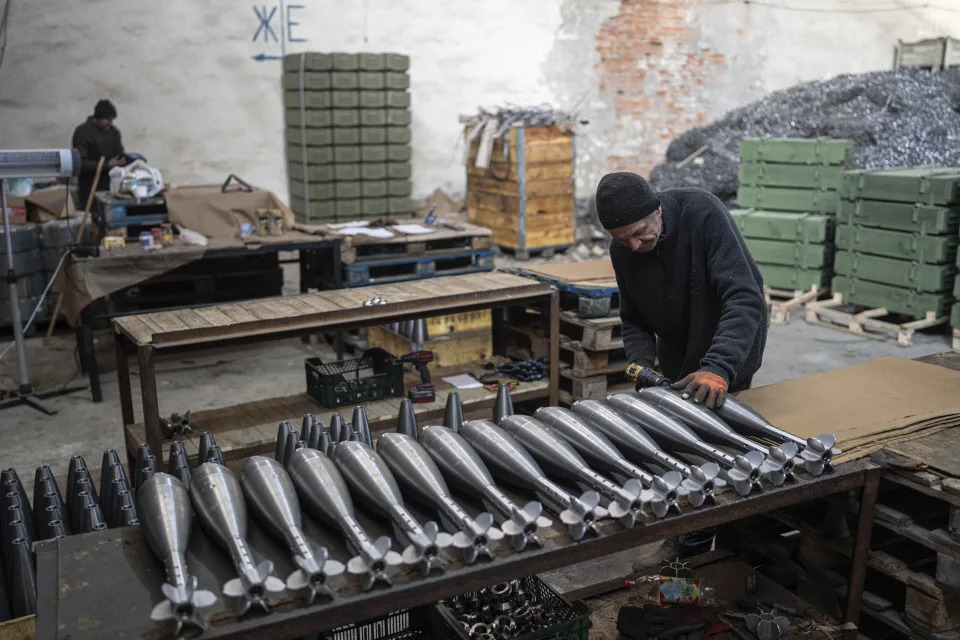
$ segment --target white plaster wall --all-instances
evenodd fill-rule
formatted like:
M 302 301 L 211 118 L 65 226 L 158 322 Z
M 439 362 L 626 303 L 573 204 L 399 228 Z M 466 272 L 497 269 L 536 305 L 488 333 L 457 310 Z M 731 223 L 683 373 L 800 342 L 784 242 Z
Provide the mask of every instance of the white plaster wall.
M 98 98 L 109 97 L 117 106 L 126 148 L 144 153 L 174 183 L 220 182 L 231 172 L 286 197 L 286 187 L 279 61 L 255 62 L 252 55 L 281 53 L 279 43 L 252 42 L 259 23 L 251 3 L 229 0 L 13 0 L 8 45 L 0 76 L 0 148 L 67 147 L 74 127 L 85 119 Z M 458 116 L 475 112 L 477 105 L 552 103 L 561 108 L 577 107 L 580 116 L 591 121 L 578 138 L 578 193 L 590 194 L 609 154 L 629 143 L 630 128 L 611 138 L 612 125 L 621 120 L 599 88 L 594 33 L 620 9 L 618 0 L 287 0 L 303 6 L 292 10 L 293 35 L 308 42 L 286 44 L 286 51 L 396 51 L 411 55 L 415 196 L 425 196 L 438 186 L 458 195 L 464 188 Z M 894 41 L 960 32 L 960 13 L 932 9 L 867 13 L 803 13 L 736 2 L 692 2 L 688 21 L 702 34 L 700 46 L 723 53 L 728 60 L 706 107 L 713 117 L 773 90 L 802 81 L 853 71 L 890 68 Z M 781 3 L 825 10 L 875 8 L 876 0 L 776 0 Z M 256 0 L 257 6 L 271 8 L 280 0 Z M 271 24 L 279 35 L 281 21 L 278 15 Z

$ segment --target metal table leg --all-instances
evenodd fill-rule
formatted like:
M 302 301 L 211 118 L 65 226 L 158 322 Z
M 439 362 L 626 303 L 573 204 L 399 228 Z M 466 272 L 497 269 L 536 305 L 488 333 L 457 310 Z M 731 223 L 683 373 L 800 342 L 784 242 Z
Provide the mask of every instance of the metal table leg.
M 124 426 L 133 424 L 135 420 L 130 379 L 129 365 L 124 343 L 124 338 L 121 334 L 114 332 L 115 353 L 117 362 L 118 385 L 119 391 L 123 424 Z
M 866 565 L 870 550 L 870 542 L 873 528 L 874 510 L 877 497 L 880 475 L 880 468 L 865 471 L 866 477 L 861 496 L 857 529 L 849 580 L 845 617 L 845 622 L 855 625 L 859 622 L 862 596 L 866 571 Z M 855 638 L 857 634 L 856 628 L 848 630 L 848 634 Z
M 80 323 L 77 328 L 77 336 L 81 368 L 88 376 L 93 402 L 98 403 L 102 402 L 102 392 L 98 365 L 96 357 L 93 339 L 93 329 L 91 323 L 81 316 Z
M 549 359 L 549 374 L 550 406 L 559 406 L 559 348 L 560 326 L 560 304 L 559 291 L 553 290 L 551 294 L 550 304 Z
M 144 423 L 144 428 L 147 442 L 158 459 L 162 459 L 162 440 L 155 371 L 155 348 L 151 345 L 143 345 L 138 348 L 138 355 Z

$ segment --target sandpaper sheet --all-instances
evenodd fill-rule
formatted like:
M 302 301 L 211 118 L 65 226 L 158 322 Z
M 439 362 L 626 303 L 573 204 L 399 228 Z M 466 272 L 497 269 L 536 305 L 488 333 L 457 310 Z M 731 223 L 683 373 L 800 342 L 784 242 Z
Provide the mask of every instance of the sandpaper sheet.
M 825 433 L 834 433 L 844 454 L 837 458 L 838 462 L 866 456 L 889 443 L 906 441 L 960 425 L 960 373 L 935 365 L 894 357 L 887 357 L 859 365 L 748 390 L 738 394 L 738 398 L 766 417 L 773 424 L 803 437 L 809 437 Z

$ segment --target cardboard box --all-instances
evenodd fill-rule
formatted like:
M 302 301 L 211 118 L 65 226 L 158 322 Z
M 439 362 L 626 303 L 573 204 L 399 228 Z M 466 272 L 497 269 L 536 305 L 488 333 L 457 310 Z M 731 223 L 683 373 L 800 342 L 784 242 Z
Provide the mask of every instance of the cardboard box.
M 26 212 L 27 220 L 39 223 L 71 216 L 75 213 L 75 206 L 66 186 L 61 186 L 34 192 L 26 197 Z
M 17 196 L 7 196 L 7 207 L 9 211 L 9 219 L 11 225 L 21 225 L 25 224 L 27 220 L 26 211 L 26 205 L 25 198 Z

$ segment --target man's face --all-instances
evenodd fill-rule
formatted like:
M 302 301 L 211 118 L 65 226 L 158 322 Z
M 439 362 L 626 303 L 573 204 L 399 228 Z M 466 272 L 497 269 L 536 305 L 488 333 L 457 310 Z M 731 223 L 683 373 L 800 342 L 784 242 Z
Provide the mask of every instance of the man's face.
M 616 228 L 610 231 L 613 238 L 619 243 L 636 252 L 648 252 L 655 248 L 663 227 L 662 218 L 662 207 L 658 207 L 655 212 L 640 220 L 633 223 Z
M 105 129 L 112 125 L 113 119 L 95 119 L 95 125 L 101 129 Z

